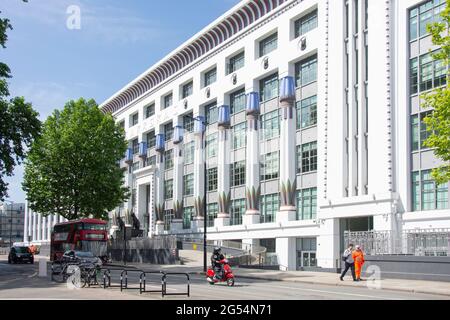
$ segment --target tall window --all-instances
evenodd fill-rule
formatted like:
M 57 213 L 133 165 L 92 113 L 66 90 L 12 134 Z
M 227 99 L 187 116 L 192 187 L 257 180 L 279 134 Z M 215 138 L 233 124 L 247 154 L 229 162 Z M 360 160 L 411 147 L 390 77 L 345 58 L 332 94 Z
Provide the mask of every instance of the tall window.
M 173 160 L 173 149 L 172 149 L 164 152 L 165 170 L 169 170 L 173 168 L 174 165 Z
M 418 91 L 418 58 L 413 58 L 415 59 L 411 59 L 410 64 L 410 94 L 416 94 Z
M 149 149 L 154 148 L 156 145 L 156 138 L 155 131 L 150 131 L 146 136 L 146 141 Z
M 409 25 L 410 31 L 410 41 L 415 40 L 420 37 L 424 36 L 428 33 L 426 29 L 427 25 L 434 22 L 438 22 L 442 21 L 442 17 L 440 15 L 441 12 L 445 10 L 446 4 L 446 0 L 430 0 L 419 6 L 411 10 L 410 11 L 410 21 Z
M 277 33 L 275 33 L 267 37 L 259 42 L 259 57 L 261 57 L 277 49 L 277 42 L 278 38 Z
M 233 164 L 231 164 L 231 171 L 230 169 L 231 177 L 231 187 L 235 187 L 245 185 L 246 181 L 246 163 L 245 161 L 241 161 Z
M 314 97 L 306 98 L 301 101 L 297 102 L 297 129 L 303 129 L 317 124 L 317 96 L 312 96 Z
M 425 123 L 425 118 L 429 116 L 433 112 L 429 111 L 411 116 L 411 143 L 412 151 L 417 151 L 429 148 L 425 146 L 425 141 L 432 135 L 432 131 L 428 130 L 427 126 Z
M 145 107 L 145 117 L 146 119 L 151 117 L 151 116 L 155 115 L 155 104 L 153 103 Z
M 191 164 L 194 162 L 195 144 L 193 141 L 186 144 L 185 143 L 184 150 L 184 164 L 186 165 Z
M 207 172 L 207 188 L 208 192 L 218 191 L 218 168 L 209 168 Z
M 245 213 L 245 199 L 238 199 L 240 200 L 236 200 L 232 201 L 231 205 L 230 224 L 231 225 L 241 225 L 242 223 L 242 218 Z
M 183 126 L 186 132 L 192 133 L 194 129 L 194 121 L 195 121 L 191 113 L 190 115 L 183 116 Z
M 192 196 L 194 193 L 194 174 L 187 174 L 189 175 L 185 175 L 183 181 L 183 195 L 186 196 Z
M 164 129 L 165 139 L 166 142 L 172 140 L 173 136 L 174 129 L 172 123 L 167 123 L 169 124 L 164 125 Z
M 295 71 L 296 83 L 297 87 L 301 87 L 309 84 L 313 82 L 317 81 L 317 54 L 311 57 L 301 61 L 295 64 Z
M 139 152 L 139 144 L 138 139 L 134 139 L 132 142 L 132 150 L 134 155 L 138 154 Z
M 184 85 L 183 84 L 182 91 L 182 97 L 183 99 L 188 97 L 192 95 L 193 93 L 193 83 L 192 81 L 188 83 Z
M 214 220 L 217 218 L 218 214 L 218 203 L 212 203 L 207 205 L 207 223 L 208 227 L 213 227 L 214 225 Z
M 173 102 L 173 94 L 171 93 L 167 95 L 163 98 L 163 105 L 164 109 L 168 108 L 168 107 L 172 106 Z
M 275 153 L 270 153 L 263 156 L 263 159 L 261 163 L 261 181 L 276 179 L 279 177 L 279 152 L 273 152 Z
M 164 196 L 165 200 L 168 200 L 173 198 L 173 179 L 169 179 L 171 180 L 165 180 L 164 185 Z
M 230 94 L 230 104 L 231 114 L 235 114 L 245 110 L 246 106 L 246 100 L 245 89 L 242 89 Z
M 130 116 L 130 127 L 132 127 L 138 124 L 139 120 L 139 113 L 136 113 Z
M 205 72 L 204 77 L 204 87 L 205 87 L 209 86 L 215 82 L 216 82 L 217 78 L 217 68 L 213 68 L 212 70 Z
M 448 183 L 438 185 L 434 180 L 431 175 L 431 170 L 426 170 L 419 172 L 412 172 L 412 199 L 413 211 L 420 211 L 441 210 L 449 208 L 448 192 Z
M 217 104 L 215 103 L 213 103 L 206 106 L 205 107 L 206 124 L 211 125 L 217 122 L 218 120 L 218 111 Z
M 262 197 L 261 200 L 261 223 L 270 223 L 275 221 L 276 213 L 278 212 L 280 205 L 279 194 L 273 194 L 271 195 L 267 195 Z
M 206 149 L 207 159 L 212 158 L 217 156 L 218 148 L 218 135 L 219 134 L 215 133 L 207 136 L 206 141 Z
M 306 173 L 310 172 L 317 171 L 317 142 L 308 143 L 297 147 L 297 163 L 298 173 Z
M 173 210 L 165 210 L 164 215 L 164 229 L 167 230 L 165 231 L 170 230 L 170 226 L 174 218 L 174 214 Z
M 295 37 L 297 38 L 316 28 L 317 28 L 318 24 L 317 10 L 314 10 L 314 11 L 302 17 L 296 21 L 295 22 Z
M 234 72 L 244 67 L 245 63 L 245 52 L 242 52 L 230 58 L 229 61 L 227 70 L 227 74 L 233 73 Z
M 233 149 L 238 149 L 242 148 L 246 146 L 246 121 L 242 123 L 238 124 L 233 127 Z
M 267 101 L 279 96 L 279 86 L 278 73 L 275 73 L 261 80 L 260 81 L 260 93 L 261 101 Z
M 307 189 L 301 190 L 297 192 L 297 220 L 311 220 L 316 218 L 317 206 L 317 188 Z
M 280 134 L 280 123 L 279 110 L 276 110 L 262 115 L 261 118 L 262 133 L 262 138 L 263 140 L 267 140 L 275 138 L 279 136 Z
M 193 218 L 194 212 L 194 207 L 187 207 L 183 209 L 183 229 L 190 229 L 191 227 L 191 222 Z

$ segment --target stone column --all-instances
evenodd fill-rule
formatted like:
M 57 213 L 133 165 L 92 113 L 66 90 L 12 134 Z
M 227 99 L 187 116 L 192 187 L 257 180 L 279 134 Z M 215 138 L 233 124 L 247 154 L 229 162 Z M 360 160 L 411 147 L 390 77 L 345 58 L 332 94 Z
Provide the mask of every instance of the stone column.
M 36 241 L 36 225 L 37 227 L 36 212 L 35 214 L 32 210 L 31 216 L 32 222 L 32 230 L 31 228 L 32 234 L 32 241 Z
M 256 92 L 252 92 L 247 95 L 246 111 L 247 117 L 247 137 L 246 160 L 246 212 L 243 221 L 244 225 L 256 224 L 260 223 L 260 210 L 259 212 L 261 191 L 260 182 L 260 163 L 259 159 L 260 155 L 259 140 L 259 126 L 260 104 L 259 94 Z
M 156 134 L 156 144 L 157 158 L 155 174 L 155 188 L 156 192 L 155 201 L 155 211 L 157 218 L 156 227 L 155 231 L 156 235 L 160 235 L 164 233 L 164 211 L 165 207 L 164 202 L 164 172 L 165 168 L 164 159 L 165 143 L 165 139 L 164 134 Z
M 179 232 L 183 227 L 183 182 L 184 178 L 183 155 L 183 128 L 180 117 L 174 118 L 174 134 L 173 138 L 174 148 L 174 193 L 173 202 L 174 218 L 171 224 L 171 231 Z
M 51 239 L 52 225 L 53 227 L 52 223 L 53 217 L 54 216 L 51 215 L 47 216 L 47 240 L 50 241 Z
M 230 107 L 225 105 L 219 107 L 218 114 L 218 192 L 219 211 L 217 219 L 215 221 L 215 226 L 221 227 L 222 226 L 228 226 L 230 223 L 230 204 L 231 200 L 230 187 L 230 165 L 231 143 L 231 129 L 230 131 L 231 122 Z
M 196 215 L 192 224 L 192 229 L 197 231 L 204 226 L 205 213 L 204 210 L 204 205 L 206 201 L 204 191 L 206 181 L 204 181 L 205 159 L 206 159 L 205 152 L 205 143 L 206 139 L 205 135 L 206 127 L 206 120 L 204 116 L 197 116 L 194 125 L 195 144 L 194 165 L 194 189 L 195 211 Z
M 42 241 L 42 215 L 39 213 L 37 216 L 38 221 L 37 222 L 37 239 L 38 241 Z
M 28 229 L 29 231 L 28 224 L 29 220 L 28 215 L 29 217 L 29 211 L 28 202 L 26 202 L 25 207 L 24 224 L 24 234 L 23 239 L 24 243 L 28 243 Z
M 280 80 L 280 101 L 281 111 L 280 160 L 280 195 L 281 205 L 277 217 L 277 222 L 292 221 L 296 219 L 296 190 L 297 186 L 296 177 L 296 128 L 295 105 L 295 86 L 293 77 L 288 76 Z

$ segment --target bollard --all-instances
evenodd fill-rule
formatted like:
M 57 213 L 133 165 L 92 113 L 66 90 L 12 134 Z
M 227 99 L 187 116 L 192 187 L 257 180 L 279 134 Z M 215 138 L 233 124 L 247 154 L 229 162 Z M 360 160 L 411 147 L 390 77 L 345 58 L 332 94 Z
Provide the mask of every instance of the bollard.
M 40 259 L 39 262 L 39 277 L 47 277 L 47 263 L 46 259 Z

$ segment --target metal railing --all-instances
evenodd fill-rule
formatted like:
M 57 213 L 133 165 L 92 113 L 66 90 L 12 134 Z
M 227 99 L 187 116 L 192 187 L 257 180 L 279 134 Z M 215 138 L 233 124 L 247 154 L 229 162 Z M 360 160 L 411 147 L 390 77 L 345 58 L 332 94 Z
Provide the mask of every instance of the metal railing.
M 400 233 L 390 231 L 344 232 L 344 238 L 345 246 L 351 243 L 355 245 L 360 245 L 364 252 L 368 255 L 401 255 L 424 256 L 450 256 L 450 229 L 413 229 L 411 230 L 405 230 Z

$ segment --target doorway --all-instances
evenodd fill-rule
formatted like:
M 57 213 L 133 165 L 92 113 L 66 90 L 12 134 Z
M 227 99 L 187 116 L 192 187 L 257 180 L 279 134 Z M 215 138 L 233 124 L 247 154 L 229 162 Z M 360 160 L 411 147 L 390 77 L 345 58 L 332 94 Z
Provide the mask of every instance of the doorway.
M 374 220 L 372 215 L 367 217 L 349 218 L 340 219 L 340 252 L 344 252 L 345 246 L 344 235 L 345 231 L 360 232 L 371 231 L 373 230 Z

